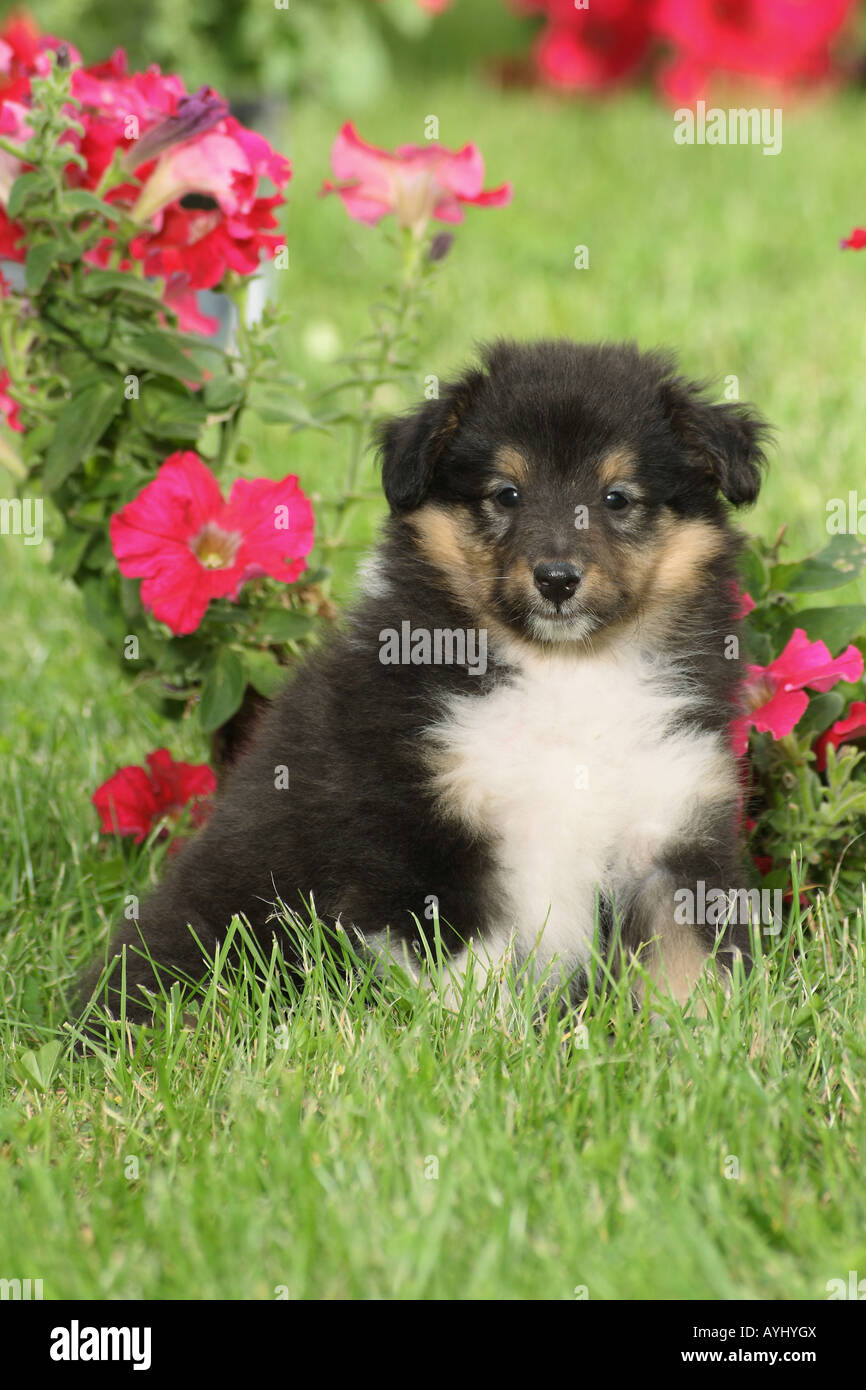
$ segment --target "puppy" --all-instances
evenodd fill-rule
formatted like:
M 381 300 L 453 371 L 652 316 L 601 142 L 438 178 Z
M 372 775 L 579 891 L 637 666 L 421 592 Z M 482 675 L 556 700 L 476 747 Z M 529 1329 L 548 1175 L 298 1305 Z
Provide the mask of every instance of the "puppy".
M 484 351 L 482 363 L 379 432 L 384 488 L 391 512 L 379 545 L 363 568 L 363 593 L 340 632 L 295 673 L 229 776 L 209 823 L 178 858 L 162 884 L 112 941 L 112 956 L 126 946 L 127 1017 L 142 1021 L 152 1012 L 146 992 L 205 971 L 200 948 L 214 949 L 234 913 L 244 914 L 267 953 L 273 937 L 291 950 L 291 937 L 275 917 L 275 900 L 300 911 L 310 896 L 323 923 L 342 927 L 383 966 L 395 955 L 420 973 L 437 916 L 453 977 L 512 958 L 518 966 L 529 959 L 572 998 L 584 991 L 596 931 L 615 968 L 637 953 L 649 980 L 683 1002 L 714 951 L 749 953 L 749 926 L 680 920 L 678 890 L 729 893 L 742 878 L 737 834 L 738 776 L 728 737 L 738 683 L 735 565 L 738 543 L 725 506 L 751 503 L 758 495 L 766 427 L 748 406 L 709 403 L 701 388 L 679 377 L 670 356 L 633 347 L 545 341 L 527 345 L 499 342 Z M 117 1011 L 120 970 L 114 968 L 106 1002 Z

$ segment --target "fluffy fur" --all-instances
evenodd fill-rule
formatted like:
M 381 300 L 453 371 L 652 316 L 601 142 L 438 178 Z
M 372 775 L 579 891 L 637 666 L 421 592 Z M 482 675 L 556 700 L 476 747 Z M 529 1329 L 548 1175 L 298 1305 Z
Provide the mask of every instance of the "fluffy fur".
M 337 635 L 294 675 L 228 778 L 209 824 L 181 854 L 163 883 L 112 941 L 112 956 L 127 945 L 128 1016 L 145 1019 L 155 974 L 140 953 L 142 936 L 166 984 L 177 974 L 200 979 L 203 960 L 189 927 L 210 950 L 234 913 L 244 913 L 264 947 L 292 940 L 273 920 L 275 899 L 299 910 L 311 896 L 323 922 L 341 925 L 383 960 L 397 948 L 415 962 L 434 898 L 456 975 L 466 967 L 467 941 L 480 961 L 528 954 L 580 992 L 598 919 L 612 961 L 638 950 L 651 978 L 683 1000 L 715 946 L 749 953 L 747 929 L 677 924 L 673 893 L 698 882 L 727 891 L 743 881 L 736 832 L 738 783 L 727 736 L 741 670 L 727 640 L 736 633 L 734 570 L 737 544 L 726 506 L 752 502 L 759 489 L 763 425 L 747 406 L 710 403 L 701 388 L 677 376 L 671 357 L 625 345 L 586 346 L 562 342 L 501 343 L 484 351 L 481 364 L 381 431 L 384 488 L 391 510 L 380 544 L 362 569 L 363 593 Z M 458 633 L 471 634 L 477 661 L 448 662 Z M 402 661 L 382 662 L 388 633 L 403 633 Z M 435 661 L 422 635 L 450 633 Z

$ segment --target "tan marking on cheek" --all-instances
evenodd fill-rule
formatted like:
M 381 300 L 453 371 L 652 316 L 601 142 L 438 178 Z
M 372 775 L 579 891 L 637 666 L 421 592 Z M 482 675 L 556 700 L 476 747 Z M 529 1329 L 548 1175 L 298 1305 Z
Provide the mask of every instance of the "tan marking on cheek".
M 494 457 L 494 464 L 501 473 L 517 484 L 524 484 L 529 474 L 529 466 L 525 457 L 517 449 L 510 445 L 503 445 L 497 451 Z
M 461 507 L 445 507 L 429 504 L 410 514 L 406 520 L 416 534 L 418 547 L 426 559 L 439 571 L 452 594 L 469 612 L 480 613 L 489 597 L 497 571 L 495 557 L 472 530 L 468 513 Z
M 615 581 L 598 564 L 588 564 L 583 569 L 583 575 L 577 593 L 578 599 L 582 598 L 586 600 L 590 607 L 600 600 L 610 605 L 614 604 L 620 596 L 621 590 Z
M 535 584 L 531 565 L 525 559 L 519 558 L 512 563 L 510 570 L 503 569 L 502 573 L 505 579 L 505 590 L 507 594 L 512 594 L 531 600 L 539 597 Z
M 655 553 L 656 561 L 650 582 L 652 590 L 661 595 L 680 595 L 693 591 L 698 584 L 707 565 L 721 554 L 725 544 L 725 536 L 711 522 L 696 520 L 688 522 L 669 522 L 666 527 L 666 533 Z
M 613 450 L 599 464 L 598 475 L 602 487 L 609 487 L 618 482 L 624 482 L 634 477 L 636 469 L 636 459 L 630 450 L 623 448 Z

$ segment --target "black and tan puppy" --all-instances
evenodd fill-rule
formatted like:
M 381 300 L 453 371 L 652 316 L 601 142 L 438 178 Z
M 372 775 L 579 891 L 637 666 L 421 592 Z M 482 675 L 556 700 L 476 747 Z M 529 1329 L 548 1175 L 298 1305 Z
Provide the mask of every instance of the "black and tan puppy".
M 177 973 L 199 979 L 205 967 L 189 926 L 209 950 L 235 913 L 245 914 L 262 944 L 289 939 L 274 917 L 275 899 L 300 910 L 311 895 L 321 920 L 353 931 L 368 951 L 418 959 L 419 933 L 430 929 L 433 904 L 458 977 L 471 940 L 473 969 L 510 951 L 579 988 L 599 920 L 613 956 L 638 951 L 652 979 L 684 1000 L 714 947 L 749 952 L 746 926 L 718 928 L 683 918 L 674 908 L 677 890 L 735 890 L 742 880 L 736 831 L 738 780 L 728 738 L 741 664 L 733 658 L 736 538 L 724 505 L 753 502 L 759 490 L 763 425 L 746 406 L 708 403 L 700 389 L 677 376 L 670 358 L 627 346 L 586 346 L 561 341 L 493 345 L 481 365 L 381 432 L 384 488 L 391 510 L 382 541 L 364 567 L 364 592 L 339 634 L 295 674 L 229 778 L 209 824 L 177 860 L 163 884 L 113 939 L 112 955 L 127 945 L 128 1015 L 145 1019 L 155 974 L 141 954 L 142 937 L 167 984 Z

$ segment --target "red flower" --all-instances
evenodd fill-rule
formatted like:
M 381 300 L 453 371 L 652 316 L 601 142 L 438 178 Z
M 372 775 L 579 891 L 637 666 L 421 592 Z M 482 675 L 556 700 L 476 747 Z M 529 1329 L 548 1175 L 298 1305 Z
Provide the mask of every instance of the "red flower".
M 837 749 L 840 743 L 866 737 L 866 702 L 860 701 L 851 704 L 847 715 L 835 723 L 819 737 L 814 746 L 817 770 L 822 771 L 826 768 L 827 757 L 826 750 L 831 743 Z
M 3 367 L 0 371 L 0 415 L 8 427 L 19 432 L 23 431 L 23 427 L 20 422 L 18 402 L 8 395 L 8 390 L 11 380 L 7 369 Z
M 672 100 L 689 104 L 706 95 L 713 78 L 719 74 L 781 86 L 822 79 L 831 72 L 831 43 L 853 10 L 855 0 L 738 0 L 724 5 L 715 0 L 659 0 L 655 16 L 658 31 L 672 40 L 678 52 L 663 78 L 663 87 Z
M 109 200 L 125 205 L 143 229 L 131 244 L 132 255 L 143 262 L 146 275 L 171 277 L 184 274 L 188 290 L 214 287 L 229 268 L 246 275 L 257 269 L 262 251 L 271 253 L 280 242 L 273 210 L 285 201 L 282 191 L 291 176 L 290 163 L 274 151 L 262 136 L 245 128 L 230 115 L 223 99 L 208 87 L 188 96 L 179 77 L 163 75 L 156 66 L 143 73 L 127 75 L 124 51 L 118 50 L 108 64 L 75 72 L 72 91 L 82 104 L 80 118 L 86 130 L 80 147 L 88 166 L 82 181 L 94 188 L 118 149 L 125 150 L 124 163 L 137 180 L 110 190 Z M 278 192 L 259 197 L 259 184 L 266 177 Z
M 65 45 L 73 61 L 80 61 L 80 55 L 72 46 L 59 39 L 49 36 L 41 36 L 32 19 L 27 14 L 11 14 L 0 32 L 0 100 L 20 100 L 28 95 L 30 90 L 30 79 L 33 75 L 46 76 L 50 69 L 51 53 Z
M 264 574 L 291 583 L 304 571 L 304 559 L 313 545 L 313 511 L 295 476 L 290 475 L 277 482 L 263 479 L 235 481 L 228 502 L 224 501 L 216 479 L 195 453 L 188 451 L 167 457 L 156 478 L 110 521 L 111 542 L 122 575 L 142 579 L 141 602 L 178 636 L 197 629 L 211 600 L 222 596 L 235 600 L 245 581 Z
M 142 227 L 131 248 L 133 257 L 143 262 L 145 274 L 172 281 L 173 307 L 180 309 L 185 326 L 206 324 L 194 307 L 194 290 L 215 286 L 229 269 L 248 275 L 257 269 L 262 253 L 272 253 L 282 240 L 273 210 L 284 202 L 283 190 L 291 175 L 289 162 L 275 152 L 263 137 L 241 126 L 229 113 L 225 102 L 208 87 L 187 95 L 182 80 L 153 66 L 143 73 L 128 74 L 125 52 L 119 48 L 105 64 L 73 69 L 70 89 L 81 107 L 73 112 L 84 129 L 83 135 L 70 135 L 67 142 L 87 161 L 84 169 L 70 163 L 65 174 L 70 186 L 94 189 L 119 150 L 131 178 L 107 192 L 107 200 L 125 208 Z M 30 98 L 30 76 L 48 63 L 46 47 L 56 46 L 55 40 L 38 40 L 28 20 L 15 89 L 23 103 Z M 0 255 L 23 261 L 25 252 L 15 246 L 22 233 L 0 210 Z M 14 136 L 25 106 L 12 110 L 0 106 L 0 133 Z M 18 172 L 11 157 L 0 154 L 0 205 L 4 188 Z M 114 248 L 109 243 L 89 252 L 87 259 L 101 264 Z M 259 187 L 266 178 L 275 190 L 259 196 Z M 0 40 L 0 79 L 6 56 Z
M 0 258 L 23 262 L 26 256 L 26 248 L 18 245 L 23 235 L 23 229 L 19 223 L 10 221 L 5 210 L 12 187 L 24 167 L 22 161 L 6 151 L 0 148 Z M 33 132 L 27 121 L 28 109 L 16 101 L 5 100 L 0 102 L 0 135 L 20 148 L 27 142 Z
M 841 240 L 840 245 L 841 249 L 851 249 L 858 250 L 866 248 L 866 229 L 858 227 L 854 229 L 848 238 Z
M 593 0 L 584 9 L 576 9 L 573 0 L 525 0 L 520 8 L 544 11 L 549 21 L 536 46 L 536 62 L 543 79 L 551 85 L 573 91 L 601 92 L 626 80 L 633 75 L 646 56 L 653 37 L 654 0 Z
M 756 606 L 754 599 L 746 592 L 740 590 L 736 581 L 732 581 L 731 585 L 736 606 L 734 616 L 736 620 L 743 620 Z
M 281 241 L 273 209 L 284 202 L 281 190 L 269 197 L 258 197 L 260 180 L 267 177 L 279 191 L 290 180 L 290 163 L 275 152 L 263 137 L 242 127 L 233 117 L 226 116 L 205 132 L 163 149 L 131 210 L 134 220 L 152 225 L 131 243 L 132 255 L 143 261 L 146 275 L 186 274 L 190 288 L 211 288 L 229 268 L 245 275 L 256 270 L 262 251 L 273 252 Z M 192 197 L 197 205 L 190 207 L 182 202 Z
M 203 315 L 198 306 L 197 293 L 190 284 L 190 277 L 184 272 L 179 272 L 168 277 L 162 302 L 177 315 L 179 327 L 183 332 L 194 332 L 209 336 L 217 332 L 220 322 L 218 318 Z
M 458 151 L 451 151 L 438 144 L 399 146 L 393 153 L 368 144 L 361 139 L 351 123 L 346 123 L 337 135 L 332 150 L 332 168 L 338 182 L 325 181 L 321 190 L 323 194 L 337 192 L 351 218 L 373 226 L 389 213 L 395 213 L 399 224 L 420 236 L 431 217 L 451 223 L 461 222 L 464 216 L 463 205 L 502 206 L 511 202 L 512 191 L 510 183 L 484 192 L 484 162 L 478 147 L 470 143 Z
M 852 644 L 835 660 L 823 642 L 811 642 L 803 629 L 796 629 L 783 651 L 768 667 L 750 666 L 745 693 L 746 702 L 751 706 L 748 712 L 735 720 L 731 728 L 734 749 L 738 756 L 744 754 L 748 745 L 749 728 L 753 727 L 759 732 L 770 732 L 776 741 L 790 733 L 804 713 L 809 703 L 804 687 L 825 693 L 840 680 L 855 682 L 861 678 L 864 664 L 861 652 Z
M 203 823 L 211 809 L 206 800 L 216 791 L 216 777 L 208 765 L 196 765 L 174 761 L 166 749 L 160 749 L 146 757 L 147 769 L 133 765 L 121 768 L 97 789 L 91 799 L 100 816 L 101 833 L 132 837 L 136 843 L 141 843 L 159 821 L 167 817 L 176 822 L 185 808 L 191 802 L 191 820 L 196 827 Z
M 74 70 L 71 81 L 72 94 L 82 105 L 77 117 L 86 130 L 78 148 L 88 163 L 85 172 L 70 166 L 69 180 L 92 188 L 97 185 L 118 149 L 130 156 L 146 133 L 174 113 L 186 95 L 182 78 L 161 73 L 158 66 L 152 65 L 144 73 L 128 73 L 126 53 L 118 48 L 106 63 Z M 111 201 L 130 202 L 137 196 L 137 184 L 131 182 L 111 190 Z M 134 160 L 130 173 L 135 171 L 136 164 Z

